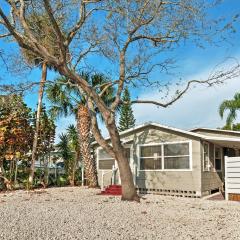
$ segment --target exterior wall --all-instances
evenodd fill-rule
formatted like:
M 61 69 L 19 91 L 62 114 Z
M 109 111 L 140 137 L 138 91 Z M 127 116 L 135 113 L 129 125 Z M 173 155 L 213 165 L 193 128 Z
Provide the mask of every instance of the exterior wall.
M 214 166 L 215 166 L 214 162 L 215 162 L 214 144 L 210 143 L 209 144 L 209 157 L 210 167 L 209 171 L 204 171 L 203 166 L 203 141 L 201 144 L 202 168 L 202 192 L 202 196 L 207 195 L 211 193 L 211 191 L 219 189 L 220 190 L 224 189 L 223 188 L 224 176 L 224 166 L 223 153 L 223 149 L 221 146 L 222 156 L 222 170 L 220 171 L 216 171 Z
M 179 194 L 186 192 L 194 192 L 199 196 L 201 192 L 201 170 L 200 147 L 200 141 L 198 140 L 191 139 L 187 136 L 182 134 L 178 134 L 168 131 L 162 131 L 154 129 L 149 129 L 138 134 L 135 138 L 134 145 L 149 144 L 154 144 L 167 142 L 186 141 L 192 141 L 192 170 L 156 170 L 152 171 L 146 170 L 140 171 L 142 170 L 137 169 L 136 176 L 136 184 L 138 188 L 142 189 L 146 189 L 151 192 L 152 191 L 169 192 L 178 192 Z M 136 145 L 134 148 L 135 152 L 134 155 L 134 159 L 136 166 L 139 166 L 139 162 L 138 153 L 139 149 Z
M 156 192 L 160 194 L 183 195 L 187 195 L 202 196 L 210 194 L 214 190 L 223 189 L 224 179 L 224 156 L 223 154 L 224 150 L 221 146 L 222 154 L 222 167 L 221 171 L 215 171 L 215 152 L 213 143 L 209 143 L 209 153 L 210 167 L 209 171 L 204 171 L 203 166 L 203 141 L 193 136 L 167 129 L 152 126 L 148 127 L 147 126 L 142 129 L 134 131 L 124 135 L 121 139 L 123 143 L 127 143 L 131 148 L 130 168 L 131 167 L 135 184 L 138 189 L 145 192 Z M 139 146 L 144 145 L 155 145 L 170 142 L 180 142 L 183 141 L 191 141 L 192 162 L 192 166 L 191 170 L 139 170 Z M 104 173 L 103 185 L 106 186 L 111 184 L 111 177 L 112 175 L 111 170 L 98 170 L 99 185 L 102 185 L 102 177 Z M 118 171 L 117 170 L 114 183 L 121 184 Z M 215 132 L 213 136 L 218 136 L 231 137 L 228 135 L 216 135 Z M 210 135 L 214 133 L 205 133 Z M 237 138 L 235 137 L 233 133 L 232 137 Z M 204 132 L 198 132 L 202 134 Z
M 199 139 L 192 137 L 190 139 L 188 135 L 174 132 L 169 130 L 156 128 L 149 128 L 145 127 L 143 131 L 136 132 L 122 138 L 122 142 L 132 142 L 131 146 L 132 150 L 131 153 L 130 166 L 132 170 L 135 183 L 137 188 L 141 190 L 157 192 L 165 194 L 166 193 L 178 193 L 178 195 L 184 195 L 191 194 L 195 196 L 201 196 L 201 156 L 200 151 L 201 147 Z M 177 142 L 180 141 L 190 141 L 190 149 L 192 153 L 192 170 L 139 170 L 139 146 L 147 144 L 159 144 L 169 142 Z M 108 185 L 111 181 L 110 173 L 108 178 L 105 174 L 104 181 L 104 185 Z M 102 181 L 102 170 L 99 170 L 99 183 L 103 182 Z

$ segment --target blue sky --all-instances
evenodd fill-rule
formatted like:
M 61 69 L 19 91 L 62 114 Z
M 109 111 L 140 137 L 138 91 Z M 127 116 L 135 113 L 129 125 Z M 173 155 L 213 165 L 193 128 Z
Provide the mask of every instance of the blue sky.
M 195 127 L 219 127 L 224 125 L 224 121 L 219 118 L 218 111 L 218 105 L 225 99 L 233 98 L 234 93 L 240 89 L 240 77 L 237 79 L 230 80 L 223 85 L 211 88 L 207 88 L 202 86 L 192 89 L 180 100 L 175 104 L 167 109 L 162 109 L 149 105 L 134 105 L 133 107 L 137 125 L 149 121 L 157 122 L 168 125 L 185 129 L 189 129 Z M 152 78 L 168 78 L 173 82 L 178 80 L 180 77 L 184 80 L 188 80 L 194 78 L 206 78 L 215 66 L 224 60 L 229 57 L 234 57 L 240 61 L 240 23 L 238 23 L 238 32 L 228 41 L 221 42 L 218 46 L 206 44 L 204 48 L 199 48 L 191 43 L 186 43 L 178 48 L 172 53 L 178 61 L 177 64 L 176 75 L 171 77 L 161 76 L 155 74 Z M 5 83 L 13 83 L 26 80 L 33 81 L 38 81 L 41 75 L 40 69 L 35 69 L 26 75 L 18 76 L 14 74 L 9 74 L 6 69 L 4 63 L 0 63 L 0 84 Z M 224 16 L 228 17 L 232 15 L 240 12 L 240 0 L 225 0 L 223 4 L 212 13 L 212 17 Z M 152 90 L 146 91 L 133 89 L 131 93 L 133 97 L 146 98 L 150 98 L 156 100 L 163 96 L 157 91 Z M 19 54 L 16 47 L 13 43 L 7 43 L 0 39 L 0 49 L 9 55 L 9 53 Z M 69 123 L 74 123 L 74 117 L 57 119 L 57 134 L 65 130 Z M 35 108 L 37 103 L 37 90 L 26 95 L 25 99 L 27 104 L 32 108 Z M 50 72 L 47 79 L 51 80 L 55 78 L 56 73 Z M 106 63 L 104 69 L 108 71 L 112 67 Z M 97 61 L 96 58 L 92 58 L 92 62 Z M 106 132 L 101 124 L 104 134 L 106 134 Z M 10 66 L 10 61 L 6 64 Z

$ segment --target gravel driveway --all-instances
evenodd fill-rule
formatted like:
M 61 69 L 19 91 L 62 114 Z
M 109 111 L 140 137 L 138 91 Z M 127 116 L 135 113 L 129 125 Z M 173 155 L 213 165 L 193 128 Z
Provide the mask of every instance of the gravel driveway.
M 199 199 L 178 198 L 154 195 L 145 195 L 145 199 L 140 203 L 126 202 L 121 202 L 119 197 L 111 197 L 96 195 L 100 191 L 77 187 L 73 188 L 68 187 L 66 188 L 56 188 L 28 193 L 21 191 L 5 194 L 0 194 L 0 240 L 11 239 L 27 240 L 44 239 L 126 239 L 165 239 L 169 240 L 174 239 L 240 239 L 240 203 L 236 202 L 216 201 L 203 200 Z

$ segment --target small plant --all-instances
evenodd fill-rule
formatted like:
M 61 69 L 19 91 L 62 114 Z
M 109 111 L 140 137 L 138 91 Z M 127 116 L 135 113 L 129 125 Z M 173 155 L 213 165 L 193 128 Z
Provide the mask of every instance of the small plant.
M 61 175 L 57 177 L 57 186 L 61 187 L 65 186 L 69 184 L 68 177 L 65 175 Z

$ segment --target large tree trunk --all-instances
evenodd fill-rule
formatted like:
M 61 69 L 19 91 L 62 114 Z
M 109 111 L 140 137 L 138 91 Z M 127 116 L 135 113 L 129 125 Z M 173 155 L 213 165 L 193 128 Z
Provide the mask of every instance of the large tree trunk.
M 38 139 L 40 124 L 40 119 L 42 107 L 42 102 L 44 90 L 44 88 L 47 76 L 47 64 L 44 62 L 42 66 L 42 75 L 41 79 L 40 84 L 38 95 L 38 102 L 36 118 L 36 126 L 33 143 L 32 152 L 32 156 L 30 172 L 29 179 L 29 184 L 30 188 L 32 187 L 33 183 L 34 174 L 35 170 L 35 165 L 37 154 L 37 149 Z
M 94 133 L 95 137 L 99 144 L 117 160 L 119 168 L 122 186 L 122 200 L 135 201 L 139 201 L 139 197 L 136 191 L 133 180 L 133 176 L 127 158 L 125 157 L 124 150 L 123 146 L 121 144 L 120 137 L 116 125 L 114 117 L 110 111 L 100 99 L 92 92 L 94 101 L 100 100 L 96 104 L 102 114 L 107 128 L 111 138 L 112 147 L 109 152 L 109 147 L 102 137 L 97 125 L 97 121 L 94 116 L 88 117 L 88 124 L 90 124 L 90 120 L 94 120 L 96 126 L 91 126 L 95 128 Z M 75 74 L 74 74 L 65 67 L 63 67 L 58 69 L 63 75 L 68 77 L 73 80 L 77 80 L 77 82 L 81 82 L 81 77 Z M 91 111 L 95 110 L 90 107 Z M 88 92 L 85 93 L 90 95 Z M 83 167 L 87 167 L 86 165 Z
M 80 143 L 80 147 L 84 165 L 84 170 L 86 174 L 88 181 L 88 186 L 92 188 L 94 188 L 98 187 L 97 173 L 95 160 L 91 157 L 90 138 L 91 124 L 90 126 L 91 119 L 89 113 L 88 108 L 82 104 L 79 104 L 78 108 L 77 121 L 77 126 L 79 135 Z
M 112 123 L 107 123 L 107 128 L 111 138 L 111 141 L 116 161 L 117 161 L 120 174 L 122 189 L 122 200 L 133 201 L 135 201 L 139 202 L 140 200 L 139 196 L 137 194 L 133 179 L 133 177 L 130 166 L 125 154 L 125 150 L 121 143 L 119 134 L 118 130 L 116 126 L 115 120 L 114 120 L 110 122 Z

